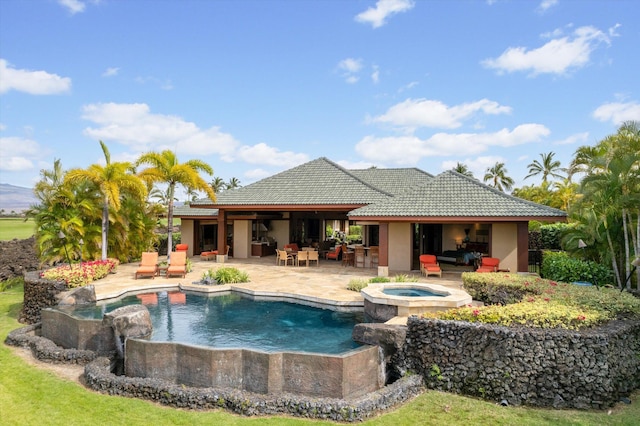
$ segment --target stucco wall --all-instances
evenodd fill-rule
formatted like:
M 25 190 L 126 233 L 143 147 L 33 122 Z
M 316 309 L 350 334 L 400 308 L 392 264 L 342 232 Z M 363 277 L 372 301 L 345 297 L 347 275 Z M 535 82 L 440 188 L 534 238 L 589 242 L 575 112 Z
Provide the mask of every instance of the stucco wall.
M 194 250 L 194 225 L 195 221 L 191 220 L 182 220 L 180 229 L 181 231 L 181 242 L 187 244 L 188 244 L 188 248 L 187 255 L 189 257 L 193 256 Z
M 500 269 L 509 269 L 512 273 L 517 271 L 517 223 L 495 223 L 492 228 L 492 245 L 491 243 L 492 257 L 500 258 Z
M 289 243 L 289 220 L 271 220 L 270 225 L 270 229 L 268 235 L 276 240 L 278 249 L 283 249 L 285 244 Z
M 234 234 L 233 241 L 233 258 L 247 258 L 251 256 L 252 221 L 248 220 L 234 220 L 233 225 Z
M 389 254 L 389 271 L 410 271 L 411 269 L 412 246 L 411 239 L 411 235 L 412 231 L 410 223 L 389 223 L 389 242 L 388 246 Z

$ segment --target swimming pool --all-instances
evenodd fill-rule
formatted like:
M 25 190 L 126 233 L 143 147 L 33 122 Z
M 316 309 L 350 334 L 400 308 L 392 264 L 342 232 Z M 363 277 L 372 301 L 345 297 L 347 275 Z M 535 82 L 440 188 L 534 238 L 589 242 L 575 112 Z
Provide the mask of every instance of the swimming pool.
M 387 295 L 407 297 L 441 297 L 446 296 L 443 294 L 436 293 L 426 289 L 416 288 L 385 288 L 381 291 Z
M 351 336 L 354 325 L 364 321 L 364 314 L 360 312 L 340 312 L 280 301 L 256 301 L 237 293 L 208 297 L 204 295 L 162 291 L 128 296 L 116 301 L 100 305 L 79 306 L 68 312 L 74 316 L 86 319 L 101 319 L 105 313 L 122 306 L 142 303 L 149 311 L 153 325 L 153 332 L 150 341 L 174 342 L 218 348 L 247 348 L 266 352 L 289 351 L 334 354 L 342 353 L 362 346 L 352 340 Z

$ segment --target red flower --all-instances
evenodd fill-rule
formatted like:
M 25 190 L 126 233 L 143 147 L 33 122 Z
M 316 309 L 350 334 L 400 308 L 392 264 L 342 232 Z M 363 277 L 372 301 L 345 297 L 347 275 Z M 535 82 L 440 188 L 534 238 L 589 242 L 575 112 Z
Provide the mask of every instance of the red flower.
M 579 315 L 577 318 L 578 320 L 583 321 L 587 318 L 586 317 L 585 315 Z
M 551 281 L 550 284 L 552 286 L 556 286 L 558 285 L 557 282 Z
M 474 309 L 473 311 L 473 315 L 476 316 L 478 316 L 480 312 L 478 309 Z

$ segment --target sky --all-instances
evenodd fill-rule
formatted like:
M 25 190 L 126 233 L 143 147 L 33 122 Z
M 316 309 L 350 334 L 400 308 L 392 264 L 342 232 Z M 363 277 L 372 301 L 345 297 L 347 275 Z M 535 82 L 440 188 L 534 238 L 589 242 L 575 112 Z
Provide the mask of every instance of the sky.
M 113 161 L 134 161 L 141 153 L 171 149 L 181 162 L 196 158 L 207 162 L 225 182 L 235 176 L 242 186 L 322 156 L 348 168 L 416 167 L 436 175 L 463 162 L 481 181 L 487 168 L 502 161 L 517 187 L 540 183 L 540 177 L 525 179 L 530 163 L 549 151 L 566 167 L 578 146 L 591 145 L 614 133 L 623 121 L 640 119 L 640 2 L 633 0 L 491 0 L 487 1 L 367 0 L 161 0 L 1 0 L 0 5 L 0 182 L 31 188 L 58 158 L 65 170 L 104 162 L 99 140 L 107 144 Z

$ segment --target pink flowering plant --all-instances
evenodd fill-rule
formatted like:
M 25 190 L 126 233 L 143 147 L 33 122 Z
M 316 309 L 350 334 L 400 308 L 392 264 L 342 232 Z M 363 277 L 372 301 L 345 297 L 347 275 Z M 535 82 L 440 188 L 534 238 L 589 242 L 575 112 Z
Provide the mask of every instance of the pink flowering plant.
M 48 280 L 65 282 L 69 288 L 74 288 L 84 286 L 94 281 L 98 280 L 115 271 L 120 262 L 116 259 L 111 259 L 104 260 L 84 262 L 80 264 L 75 264 L 70 267 L 69 265 L 63 265 L 46 270 L 41 273 L 41 277 Z

